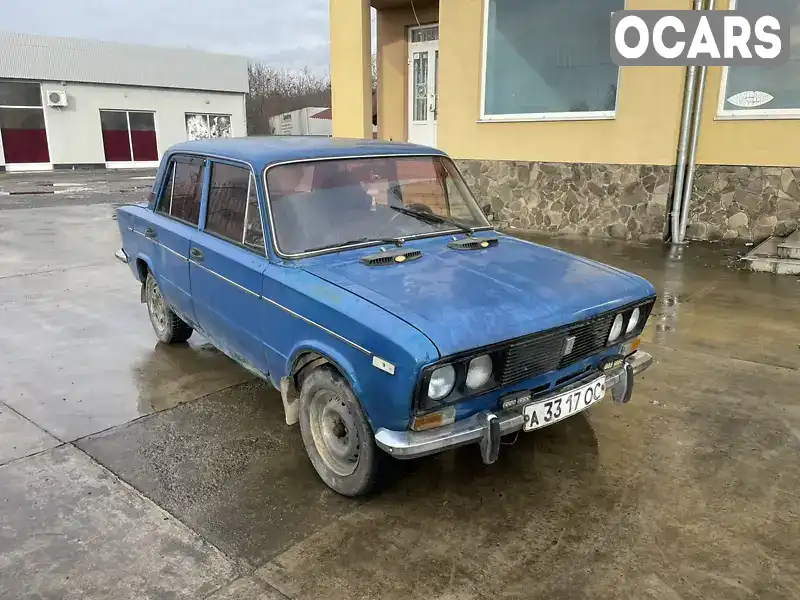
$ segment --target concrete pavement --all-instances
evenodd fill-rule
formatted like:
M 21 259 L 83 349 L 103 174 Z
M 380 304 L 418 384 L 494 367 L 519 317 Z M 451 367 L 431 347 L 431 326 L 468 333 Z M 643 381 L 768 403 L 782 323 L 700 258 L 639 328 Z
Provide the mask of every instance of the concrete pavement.
M 474 447 L 395 466 L 394 482 L 379 495 L 355 502 L 333 494 L 319 481 L 304 454 L 298 430 L 284 425 L 279 395 L 198 338 L 181 347 L 157 345 L 130 271 L 112 259 L 119 240 L 111 206 L 140 193 L 138 189 L 101 200 L 90 194 L 47 208 L 32 208 L 0 197 L 0 598 L 348 598 L 712 598 L 800 598 L 800 471 L 796 468 L 800 441 L 800 281 L 731 269 L 734 250 L 690 245 L 682 261 L 672 261 L 662 247 L 587 240 L 547 239 L 547 243 L 639 273 L 655 283 L 660 298 L 642 339 L 657 362 L 638 382 L 632 402 L 623 408 L 610 402 L 503 447 L 497 464 L 484 468 Z

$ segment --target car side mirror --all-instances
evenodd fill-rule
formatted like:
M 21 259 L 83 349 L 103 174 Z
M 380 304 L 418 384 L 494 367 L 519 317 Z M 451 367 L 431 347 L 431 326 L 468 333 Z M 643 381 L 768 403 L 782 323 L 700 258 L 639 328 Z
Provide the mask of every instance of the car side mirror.
M 493 221 L 494 219 L 494 214 L 493 216 L 491 205 L 487 204 L 483 206 L 482 207 L 482 211 L 489 221 Z

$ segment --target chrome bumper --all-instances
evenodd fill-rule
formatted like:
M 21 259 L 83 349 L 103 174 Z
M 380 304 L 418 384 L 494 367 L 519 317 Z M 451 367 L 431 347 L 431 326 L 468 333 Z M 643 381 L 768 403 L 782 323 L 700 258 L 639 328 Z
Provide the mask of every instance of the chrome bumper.
M 114 255 L 118 260 L 125 264 L 129 264 L 129 258 L 127 254 L 124 249 L 120 248 L 122 249 L 117 250 Z
M 375 439 L 378 446 L 397 459 L 412 459 L 434 454 L 450 449 L 473 443 L 479 443 L 484 462 L 489 464 L 496 460 L 501 436 L 520 431 L 523 426 L 523 415 L 519 408 L 502 411 L 484 411 L 450 425 L 423 431 L 394 431 L 382 428 L 376 432 Z M 618 401 L 625 402 L 630 398 L 631 377 L 645 370 L 652 365 L 653 359 L 651 355 L 641 351 L 637 351 L 625 360 L 625 365 L 606 376 L 606 389 L 611 390 L 617 401 L 617 393 L 613 390 L 614 386 L 625 386 Z M 577 387 L 586 381 L 582 381 L 572 385 Z M 569 388 L 565 388 L 557 393 L 562 393 Z

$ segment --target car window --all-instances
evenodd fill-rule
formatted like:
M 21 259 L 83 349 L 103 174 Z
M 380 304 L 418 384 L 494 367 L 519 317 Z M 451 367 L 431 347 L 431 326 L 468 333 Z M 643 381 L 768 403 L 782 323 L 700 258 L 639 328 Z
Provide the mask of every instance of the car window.
M 171 160 L 169 168 L 169 175 L 157 207 L 156 211 L 196 226 L 199 220 L 205 163 L 205 159 L 194 157 L 176 157 Z
M 255 184 L 250 169 L 219 163 L 213 163 L 211 172 L 208 199 L 207 219 L 205 227 L 206 231 L 238 243 L 247 245 L 263 253 L 263 233 Z
M 489 225 L 452 161 L 441 156 L 425 156 L 413 157 L 394 156 L 388 157 L 347 158 L 290 163 L 269 168 L 266 173 L 269 206 L 278 250 L 286 254 L 295 255 L 375 240 L 443 234 L 462 228 L 485 227 Z
M 263 254 L 265 250 L 264 241 L 264 235 L 255 180 L 251 173 L 248 195 L 248 203 L 246 213 L 244 243 Z

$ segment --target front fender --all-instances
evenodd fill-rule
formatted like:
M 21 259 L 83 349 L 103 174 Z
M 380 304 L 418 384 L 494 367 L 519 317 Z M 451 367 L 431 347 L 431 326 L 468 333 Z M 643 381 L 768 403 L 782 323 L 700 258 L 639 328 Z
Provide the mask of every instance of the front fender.
M 300 357 L 304 354 L 310 352 L 316 353 L 324 357 L 335 366 L 347 379 L 351 387 L 360 399 L 364 391 L 356 374 L 356 370 L 351 358 L 346 356 L 341 349 L 338 349 L 331 344 L 318 340 L 305 339 L 298 342 L 292 350 L 284 371 L 287 375 L 292 373 L 295 365 Z

